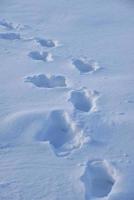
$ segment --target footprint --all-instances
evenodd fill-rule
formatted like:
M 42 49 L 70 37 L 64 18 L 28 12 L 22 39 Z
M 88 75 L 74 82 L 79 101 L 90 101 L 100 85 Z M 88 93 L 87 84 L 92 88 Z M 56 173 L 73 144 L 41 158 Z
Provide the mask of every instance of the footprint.
M 75 123 L 72 120 L 68 113 L 63 110 L 53 110 L 49 112 L 44 111 L 40 110 L 34 110 L 32 111 L 21 111 L 21 112 L 10 115 L 1 122 L 0 139 L 0 145 L 4 148 L 5 148 L 17 145 L 32 144 L 36 144 L 40 142 L 44 144 L 49 144 L 53 152 L 58 156 L 65 156 L 69 154 L 73 151 L 80 148 L 86 143 L 90 142 L 90 138 L 85 136 L 82 130 L 79 130 Z
M 24 25 L 23 27 L 23 25 L 10 22 L 5 19 L 0 19 L 0 26 L 1 26 L 8 30 L 18 30 L 18 31 L 23 29 L 29 26 Z
M 15 28 L 14 27 L 12 23 L 5 20 L 5 19 L 1 19 L 3 20 L 0 20 L 0 25 L 6 28 L 11 30 Z
M 0 33 L 0 39 L 9 40 L 17 40 L 21 39 L 20 34 L 16 33 Z
M 45 88 L 50 88 L 61 87 L 65 87 L 67 86 L 65 77 L 60 75 L 55 76 L 55 75 L 48 77 L 44 74 L 40 74 L 38 75 L 30 76 L 25 79 L 26 82 L 30 82 L 36 86 L 36 87 Z
M 30 57 L 34 60 L 41 60 L 45 62 L 49 62 L 53 61 L 52 54 L 49 52 L 44 51 L 42 52 L 36 51 L 32 51 L 28 54 L 29 56 Z
M 36 38 L 36 42 L 38 43 L 43 47 L 52 48 L 58 46 L 58 41 L 49 39 Z
M 116 172 L 114 168 L 108 162 L 104 160 L 92 160 L 94 161 L 89 161 L 86 166 L 83 176 L 82 175 L 81 180 L 84 184 L 85 188 L 85 200 L 88 200 L 97 199 L 109 196 L 116 181 Z
M 95 71 L 99 69 L 100 68 L 97 62 L 93 60 L 88 60 L 84 58 L 79 58 L 81 59 L 74 59 L 73 58 L 72 63 L 80 72 L 81 73 L 90 73 Z
M 77 90 L 72 91 L 70 97 L 69 102 L 70 100 L 73 105 L 75 109 L 85 112 L 93 111 L 94 110 L 95 112 L 96 108 L 96 102 L 97 96 L 94 92 L 90 91 L 89 91 L 85 88 L 81 88 L 83 89 Z
M 55 110 L 51 112 L 46 122 L 46 126 L 44 126 L 44 129 L 37 134 L 37 140 L 42 141 L 42 142 L 45 141 L 49 142 L 52 146 L 54 150 L 57 155 L 65 155 L 71 153 L 71 151 L 82 146 L 84 142 L 85 142 L 89 139 L 83 136 L 83 132 L 78 130 L 75 125 L 72 121 L 69 116 L 65 111 L 61 110 Z

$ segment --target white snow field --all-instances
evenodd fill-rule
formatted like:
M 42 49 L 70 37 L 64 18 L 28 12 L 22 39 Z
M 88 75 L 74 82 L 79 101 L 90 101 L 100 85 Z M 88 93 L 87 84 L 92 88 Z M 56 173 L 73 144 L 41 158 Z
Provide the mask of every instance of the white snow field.
M 134 86 L 134 0 L 32 0 L 0 0 L 0 7 L 0 200 L 134 200 Z

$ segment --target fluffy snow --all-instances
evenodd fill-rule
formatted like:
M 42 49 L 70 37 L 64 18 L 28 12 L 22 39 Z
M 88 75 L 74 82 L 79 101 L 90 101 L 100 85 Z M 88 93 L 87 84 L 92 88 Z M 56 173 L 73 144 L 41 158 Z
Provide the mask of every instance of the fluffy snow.
M 22 0 L 1 0 L 0 5 L 0 200 L 106 200 L 134 200 L 134 193 L 133 189 L 134 177 L 134 95 L 134 2 L 130 0 L 40 0 Z

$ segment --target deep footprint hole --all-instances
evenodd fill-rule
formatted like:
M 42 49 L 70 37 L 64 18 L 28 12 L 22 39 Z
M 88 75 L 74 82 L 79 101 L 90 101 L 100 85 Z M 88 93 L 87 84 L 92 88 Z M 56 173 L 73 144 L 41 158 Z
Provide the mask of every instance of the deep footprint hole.
M 79 89 L 81 90 L 76 90 L 71 92 L 71 95 L 70 100 L 73 105 L 75 109 L 85 112 L 89 112 L 92 108 L 93 104 L 92 99 L 90 95 L 87 90 Z
M 102 198 L 107 197 L 112 190 L 113 187 L 115 183 L 115 176 L 114 171 L 111 165 L 102 160 L 103 161 L 98 160 L 100 161 L 89 161 L 87 165 L 84 173 L 81 179 L 85 186 L 85 192 L 86 200 L 94 198 Z
M 69 141 L 75 136 L 75 132 L 74 131 L 70 120 L 66 112 L 65 112 L 61 110 L 56 110 L 51 112 L 49 117 L 48 118 L 46 125 L 45 130 L 41 131 L 39 135 L 38 133 L 38 137 L 37 135 L 38 140 L 43 141 L 47 141 L 54 146 L 54 148 L 58 149 L 59 148 Z

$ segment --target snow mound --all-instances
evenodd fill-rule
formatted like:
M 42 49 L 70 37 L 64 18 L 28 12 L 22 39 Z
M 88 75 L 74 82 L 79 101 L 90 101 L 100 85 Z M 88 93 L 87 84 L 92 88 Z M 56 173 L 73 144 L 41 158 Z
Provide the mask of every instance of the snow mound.
M 45 112 L 35 111 L 20 111 L 7 116 L 1 123 L 0 138 L 1 144 L 10 144 L 17 145 L 19 140 L 21 144 L 25 143 L 34 141 L 34 137 L 35 135 L 42 127 L 46 118 L 46 114 Z

